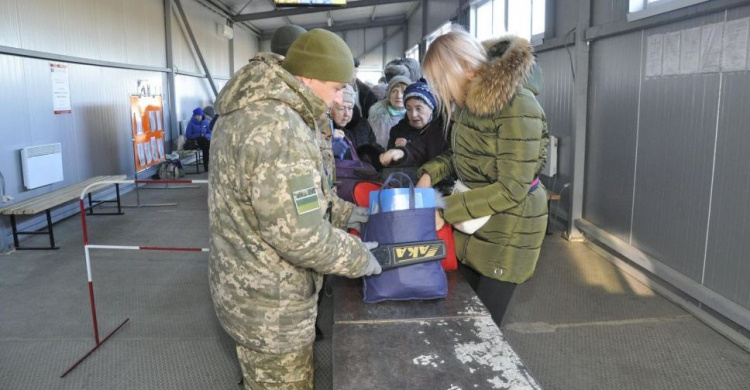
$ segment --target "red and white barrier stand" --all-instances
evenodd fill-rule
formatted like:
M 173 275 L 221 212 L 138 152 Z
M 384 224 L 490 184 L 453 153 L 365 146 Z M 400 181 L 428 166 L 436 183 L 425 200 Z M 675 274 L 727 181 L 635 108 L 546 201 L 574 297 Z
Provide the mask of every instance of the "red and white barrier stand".
M 129 250 L 156 251 L 185 252 L 208 252 L 208 248 L 153 246 L 129 246 L 107 245 L 93 245 L 89 244 L 86 220 L 84 197 L 93 187 L 112 184 L 159 184 L 177 183 L 182 184 L 207 184 L 208 180 L 189 180 L 178 179 L 174 180 L 134 180 L 104 181 L 90 185 L 83 190 L 80 196 L 79 200 L 84 246 L 88 285 L 93 325 L 95 346 L 62 374 L 61 377 L 65 377 L 70 372 L 74 369 L 128 322 L 130 318 L 127 318 L 123 321 L 112 331 L 100 340 L 96 310 L 92 273 L 90 253 L 90 249 Z

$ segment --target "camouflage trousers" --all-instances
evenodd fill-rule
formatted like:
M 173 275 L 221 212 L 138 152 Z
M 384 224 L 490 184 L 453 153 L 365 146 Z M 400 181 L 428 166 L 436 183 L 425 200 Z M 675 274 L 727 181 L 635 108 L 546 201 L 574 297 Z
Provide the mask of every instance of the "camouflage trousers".
M 312 344 L 300 350 L 279 354 L 271 354 L 258 352 L 239 345 L 236 347 L 238 359 L 243 372 L 245 390 L 312 390 L 314 377 L 313 360 L 313 346 Z

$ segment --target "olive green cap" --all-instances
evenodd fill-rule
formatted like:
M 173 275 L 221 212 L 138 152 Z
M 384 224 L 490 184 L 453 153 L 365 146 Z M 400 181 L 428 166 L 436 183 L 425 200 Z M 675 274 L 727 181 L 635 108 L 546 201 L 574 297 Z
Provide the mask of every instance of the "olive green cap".
M 325 81 L 348 83 L 351 79 L 354 68 L 353 56 L 347 44 L 337 35 L 329 31 L 321 29 L 313 29 L 299 37 L 288 50 L 282 67 L 294 75 Z

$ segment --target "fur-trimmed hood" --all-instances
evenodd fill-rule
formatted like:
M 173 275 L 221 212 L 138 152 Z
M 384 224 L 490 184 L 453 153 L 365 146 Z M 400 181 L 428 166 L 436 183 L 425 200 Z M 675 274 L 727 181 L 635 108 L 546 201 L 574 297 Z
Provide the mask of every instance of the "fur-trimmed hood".
M 535 94 L 541 93 L 541 77 L 531 77 L 539 69 L 535 65 L 535 60 L 532 47 L 528 41 L 522 38 L 514 36 L 507 36 L 497 39 L 489 40 L 482 43 L 488 53 L 488 60 L 476 73 L 475 77 L 469 82 L 465 104 L 469 111 L 480 116 L 488 116 L 501 110 L 514 96 L 520 88 L 526 86 Z M 533 80 L 532 86 L 526 84 Z

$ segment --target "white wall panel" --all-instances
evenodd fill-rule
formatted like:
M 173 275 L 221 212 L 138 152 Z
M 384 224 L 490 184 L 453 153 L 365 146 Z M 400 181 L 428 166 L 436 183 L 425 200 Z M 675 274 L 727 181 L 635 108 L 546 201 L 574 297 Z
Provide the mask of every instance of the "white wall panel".
M 126 2 L 118 0 L 36 0 L 32 1 L 8 0 L 0 0 L 0 44 L 32 50 L 99 60 L 162 67 L 166 64 L 164 41 L 163 0 L 134 0 Z
M 16 0 L 0 0 L 0 45 L 16 47 L 20 47 L 20 41 L 19 28 L 17 18 L 18 12 L 16 2 Z
M 255 35 L 241 28 L 235 27 L 234 32 L 234 72 L 238 71 L 248 63 L 249 59 L 253 57 L 258 51 L 258 41 Z
M 173 6 L 172 13 L 172 19 L 171 23 L 172 29 L 172 41 L 174 65 L 179 70 L 197 73 L 204 73 L 200 68 L 199 61 L 192 51 L 187 32 L 183 29 L 181 20 L 175 8 Z
M 129 0 L 124 6 L 125 27 L 127 62 L 146 65 L 162 67 L 166 66 L 165 51 L 163 0 Z
M 64 54 L 65 48 L 65 40 L 63 24 L 63 19 L 59 16 L 63 14 L 64 3 L 56 0 L 37 0 L 35 1 L 17 1 L 17 19 L 19 23 L 20 47 L 26 49 L 55 53 L 60 54 Z
M 124 33 L 126 26 L 126 20 L 124 16 L 124 11 L 125 3 L 117 0 L 99 0 L 94 1 L 97 15 L 97 18 L 90 22 L 96 29 L 95 35 L 98 39 L 100 50 L 101 59 L 116 62 L 127 62 L 128 60 L 126 40 L 128 35 Z
M 231 74 L 229 67 L 229 46 L 227 38 L 218 35 L 218 25 L 225 23 L 226 19 L 208 9 L 195 1 L 182 1 L 183 7 L 197 41 L 202 54 L 212 76 L 228 78 Z

